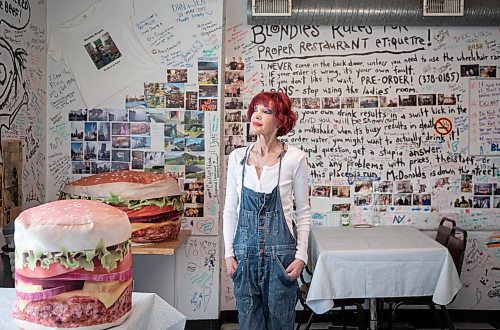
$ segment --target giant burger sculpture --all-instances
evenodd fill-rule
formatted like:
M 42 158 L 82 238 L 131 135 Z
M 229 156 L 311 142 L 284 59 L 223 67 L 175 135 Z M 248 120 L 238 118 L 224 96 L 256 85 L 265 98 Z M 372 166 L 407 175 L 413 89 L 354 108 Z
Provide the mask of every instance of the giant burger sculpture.
M 16 299 L 13 309 L 13 319 L 21 329 L 45 330 L 50 329 L 105 329 L 122 323 L 132 311 L 132 256 L 130 250 L 130 225 L 126 213 L 101 202 L 84 200 L 64 200 L 49 203 L 34 207 L 22 212 L 15 221 L 15 271 Z

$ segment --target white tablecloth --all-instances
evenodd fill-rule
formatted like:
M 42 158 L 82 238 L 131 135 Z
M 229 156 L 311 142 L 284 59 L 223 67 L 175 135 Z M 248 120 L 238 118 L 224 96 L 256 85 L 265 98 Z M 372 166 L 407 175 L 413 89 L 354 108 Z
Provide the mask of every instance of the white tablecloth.
M 332 307 L 334 298 L 370 298 L 420 296 L 433 296 L 434 303 L 446 305 L 451 301 L 462 285 L 452 259 L 446 248 L 413 227 L 393 225 L 369 228 L 357 228 L 329 227 L 313 228 L 310 243 L 310 257 L 313 270 L 313 276 L 306 303 L 317 313 L 324 313 Z
M 121 325 L 111 329 L 148 330 L 183 330 L 185 327 L 186 317 L 170 305 L 157 295 L 153 293 L 138 293 L 134 292 L 132 295 L 132 302 L 133 308 L 132 312 L 125 322 Z M 15 297 L 15 289 L 7 288 L 0 288 L 0 329 L 8 330 L 17 328 L 12 318 L 12 308 Z

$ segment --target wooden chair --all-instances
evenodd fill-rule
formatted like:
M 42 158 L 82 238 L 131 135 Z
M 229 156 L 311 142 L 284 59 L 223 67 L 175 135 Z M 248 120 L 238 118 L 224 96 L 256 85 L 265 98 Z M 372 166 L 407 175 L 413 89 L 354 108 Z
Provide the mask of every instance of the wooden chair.
M 364 311 L 363 304 L 365 300 L 361 298 L 357 299 L 333 299 L 334 305 L 332 308 L 341 308 L 341 322 L 344 330 L 348 327 L 346 326 L 345 313 L 345 307 L 350 306 L 356 306 L 357 310 L 358 324 L 358 329 L 366 329 L 366 325 L 364 315 Z M 305 278 L 304 273 L 305 272 L 310 276 L 312 276 L 312 272 L 308 268 L 306 264 L 303 272 L 300 276 L 301 282 L 303 283 L 300 287 L 298 293 L 299 301 L 303 307 L 305 311 L 310 312 L 310 315 L 306 325 L 305 330 L 309 330 L 317 314 L 309 308 L 306 302 L 307 296 L 309 290 L 310 284 Z M 303 322 L 300 323 L 298 322 L 295 330 L 299 330 Z
M 391 312 L 388 327 L 392 330 L 392 325 L 397 309 L 403 305 L 427 305 L 433 312 L 435 317 L 438 321 L 441 329 L 444 329 L 442 321 L 435 306 L 439 306 L 445 317 L 446 322 L 449 329 L 454 330 L 455 329 L 448 311 L 444 305 L 437 305 L 432 300 L 432 296 L 423 296 L 421 297 L 412 297 L 390 298 L 383 299 L 385 300 L 383 301 L 389 304 L 389 309 Z M 460 277 L 467 243 L 467 231 L 455 226 L 453 229 L 453 235 L 448 238 L 446 246 L 453 260 L 455 266 Z M 456 294 L 450 303 L 450 304 L 456 299 Z
M 445 217 L 443 217 L 440 222 L 437 233 L 435 239 L 438 242 L 444 246 L 447 246 L 447 244 L 449 237 L 453 235 L 454 229 L 456 225 L 456 221 Z

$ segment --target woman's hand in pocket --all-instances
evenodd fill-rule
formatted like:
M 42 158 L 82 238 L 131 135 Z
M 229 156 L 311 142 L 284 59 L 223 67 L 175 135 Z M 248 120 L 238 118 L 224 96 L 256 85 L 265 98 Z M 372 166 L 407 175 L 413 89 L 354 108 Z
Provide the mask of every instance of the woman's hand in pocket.
M 232 256 L 225 259 L 226 263 L 226 268 L 228 276 L 232 277 L 238 266 L 238 263 L 234 256 Z
M 296 258 L 285 270 L 287 275 L 290 279 L 295 280 L 299 277 L 305 264 L 303 260 Z

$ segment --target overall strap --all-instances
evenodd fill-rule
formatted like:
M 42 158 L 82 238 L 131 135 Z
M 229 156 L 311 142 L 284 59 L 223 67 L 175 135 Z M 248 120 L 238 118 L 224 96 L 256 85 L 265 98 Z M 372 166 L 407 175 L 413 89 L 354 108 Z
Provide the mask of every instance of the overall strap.
M 278 175 L 277 188 L 279 192 L 279 187 L 281 171 L 282 160 L 286 152 L 284 147 L 285 145 L 283 141 L 282 144 L 282 149 L 279 156 L 280 161 L 279 164 L 279 171 Z
M 243 164 L 242 175 L 242 180 L 241 184 L 242 188 L 241 188 L 243 192 L 244 181 L 246 168 L 246 164 L 248 156 L 248 152 L 250 148 L 250 146 L 249 145 L 246 149 L 244 157 L 240 163 L 242 166 Z

